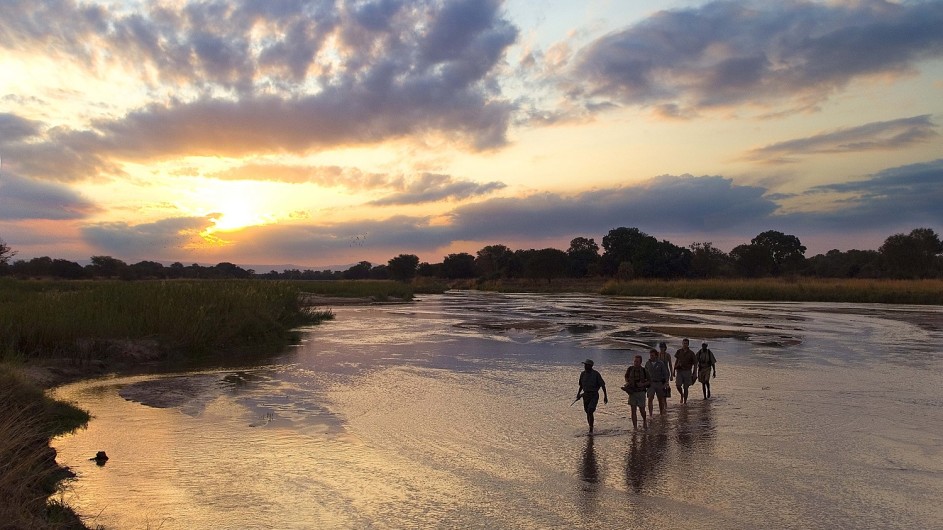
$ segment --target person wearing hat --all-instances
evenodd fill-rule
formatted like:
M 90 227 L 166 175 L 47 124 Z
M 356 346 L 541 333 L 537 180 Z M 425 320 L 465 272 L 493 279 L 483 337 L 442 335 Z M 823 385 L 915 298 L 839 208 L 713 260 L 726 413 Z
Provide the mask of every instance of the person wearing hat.
M 696 356 L 697 364 L 697 379 L 702 385 L 702 391 L 705 399 L 710 398 L 711 396 L 710 382 L 711 376 L 711 371 L 713 371 L 713 377 L 716 377 L 716 360 L 714 355 L 708 347 L 708 343 L 704 342 L 701 347 Z
M 590 434 L 594 428 L 594 415 L 599 399 L 599 390 L 602 390 L 604 397 L 604 403 L 608 404 L 608 397 L 606 391 L 606 386 L 601 374 L 593 368 L 594 362 L 590 359 L 586 359 L 583 363 L 584 369 L 579 378 L 579 389 L 576 398 L 582 397 Z

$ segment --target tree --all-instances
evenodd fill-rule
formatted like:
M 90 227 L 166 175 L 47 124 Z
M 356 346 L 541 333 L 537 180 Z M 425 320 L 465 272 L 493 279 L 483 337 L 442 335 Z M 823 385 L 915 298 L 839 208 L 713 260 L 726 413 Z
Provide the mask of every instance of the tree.
M 124 261 L 108 256 L 91 256 L 91 264 L 88 268 L 92 276 L 109 278 L 116 277 L 120 277 L 128 273 L 128 266 Z
M 0 240 L 0 267 L 7 265 L 10 259 L 17 254 L 17 251 L 12 250 L 1 238 Z
M 535 250 L 521 251 L 520 254 L 523 265 L 524 274 L 527 278 L 536 279 L 545 279 L 550 283 L 553 278 L 561 277 L 565 275 L 569 265 L 569 259 L 566 253 L 560 250 L 552 248 L 547 248 L 539 250 Z
M 569 274 L 574 277 L 584 277 L 598 273 L 599 251 L 599 247 L 592 238 L 578 237 L 571 240 L 570 245 L 566 253 L 569 259 Z
M 410 254 L 401 254 L 396 257 L 389 260 L 387 266 L 389 274 L 392 279 L 404 282 L 408 282 L 413 279 L 416 275 L 419 263 L 418 256 Z
M 658 243 L 657 239 L 635 228 L 620 227 L 609 231 L 602 241 L 604 252 L 602 259 L 604 273 L 611 275 L 615 274 L 622 263 L 627 262 L 631 263 L 635 273 L 641 276 L 648 276 L 647 272 L 651 271 L 651 263 L 655 261 Z
M 445 257 L 442 264 L 442 271 L 446 278 L 452 279 L 469 278 L 475 277 L 475 258 L 469 253 L 458 253 L 450 254 Z
M 506 245 L 497 244 L 485 246 L 476 253 L 475 264 L 477 272 L 480 277 L 491 279 L 507 276 L 509 267 L 514 253 Z
M 697 278 L 708 278 L 717 277 L 725 267 L 729 259 L 727 255 L 722 251 L 714 247 L 711 242 L 704 242 L 690 244 L 691 255 L 690 274 Z
M 774 267 L 774 263 L 771 255 L 766 248 L 756 245 L 751 244 L 749 245 L 740 245 L 731 250 L 730 257 L 741 275 L 749 277 L 758 277 L 765 276 L 771 273 Z
M 344 279 L 350 279 L 354 280 L 359 279 L 365 279 L 369 278 L 370 272 L 372 266 L 370 262 L 366 261 L 362 261 L 344 271 L 343 275 Z
M 758 235 L 751 240 L 751 245 L 759 247 L 769 253 L 773 264 L 772 271 L 775 275 L 784 272 L 796 272 L 803 265 L 806 248 L 795 235 L 787 235 L 781 232 L 770 230 Z
M 879 249 L 883 261 L 889 275 L 895 277 L 930 277 L 936 275 L 937 256 L 943 252 L 943 246 L 938 235 L 931 228 L 919 228 L 913 230 L 908 234 L 896 234 L 888 237 Z

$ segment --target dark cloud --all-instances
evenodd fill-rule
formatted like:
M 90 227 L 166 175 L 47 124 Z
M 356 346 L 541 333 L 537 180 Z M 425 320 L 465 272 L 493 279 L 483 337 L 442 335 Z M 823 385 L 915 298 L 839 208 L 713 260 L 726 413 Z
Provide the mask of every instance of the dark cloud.
M 507 48 L 517 39 L 517 29 L 503 17 L 500 2 L 459 0 L 413 2 L 390 0 L 343 5 L 328 1 L 282 1 L 190 2 L 173 9 L 167 4 L 155 4 L 135 13 L 63 0 L 42 2 L 13 0 L 4 4 L 4 15 L 0 22 L 0 49 L 19 50 L 28 49 L 67 60 L 85 61 L 91 71 L 117 62 L 126 69 L 138 70 L 144 80 L 154 75 L 153 88 L 174 89 L 172 98 L 133 110 L 121 118 L 96 120 L 87 131 L 59 132 L 36 150 L 69 152 L 82 167 L 71 171 L 37 164 L 22 171 L 32 176 L 67 179 L 103 165 L 102 158 L 141 159 L 186 155 L 234 155 L 308 150 L 351 144 L 366 144 L 410 136 L 439 135 L 479 150 L 505 145 L 513 104 L 502 97 L 494 76 Z
M 407 183 L 403 191 L 368 203 L 377 206 L 419 204 L 445 200 L 460 200 L 488 194 L 506 187 L 504 183 L 495 181 L 483 184 L 465 180 L 457 180 L 448 175 L 428 173 L 411 182 Z
M 0 177 L 0 220 L 67 220 L 82 219 L 100 210 L 97 205 L 62 185 L 45 182 L 39 182 L 4 172 Z
M 591 99 L 610 99 L 629 104 L 653 106 L 671 115 L 683 115 L 707 108 L 752 103 L 786 102 L 799 108 L 809 108 L 858 77 L 880 74 L 898 74 L 912 70 L 918 60 L 943 56 L 943 2 L 817 2 L 786 0 L 778 2 L 748 1 L 717 1 L 693 8 L 658 12 L 640 23 L 598 39 L 585 48 L 579 56 L 570 89 L 572 94 Z
M 452 214 L 454 224 L 470 234 L 509 236 L 524 234 L 539 234 L 553 236 L 577 233 L 597 233 L 621 226 L 632 226 L 655 231 L 684 231 L 723 230 L 768 218 L 778 206 L 764 196 L 765 188 L 735 185 L 731 179 L 714 176 L 697 177 L 664 175 L 634 186 L 595 190 L 570 197 L 546 193 L 523 198 L 499 198 L 457 208 Z
M 814 187 L 805 194 L 820 200 L 838 197 L 836 206 L 824 211 L 791 215 L 789 219 L 798 226 L 813 226 L 825 229 L 845 229 L 854 231 L 869 228 L 889 227 L 897 230 L 919 226 L 943 226 L 943 159 L 930 162 L 908 165 L 883 170 L 867 179 Z
M 40 123 L 20 117 L 14 114 L 6 113 L 0 113 L 0 146 L 16 142 L 32 136 L 38 135 L 41 130 Z
M 124 259 L 157 259 L 167 255 L 179 255 L 184 251 L 196 246 L 208 244 L 198 234 L 213 225 L 211 217 L 178 217 L 165 219 L 154 222 L 134 225 L 123 222 L 98 223 L 85 226 L 80 230 L 84 240 L 97 251 Z
M 879 122 L 874 122 L 854 127 L 838 129 L 834 131 L 782 142 L 751 150 L 747 154 L 747 159 L 775 163 L 795 162 L 797 156 L 813 154 L 840 153 L 879 150 L 890 150 L 909 146 L 939 136 L 928 114 L 908 118 Z

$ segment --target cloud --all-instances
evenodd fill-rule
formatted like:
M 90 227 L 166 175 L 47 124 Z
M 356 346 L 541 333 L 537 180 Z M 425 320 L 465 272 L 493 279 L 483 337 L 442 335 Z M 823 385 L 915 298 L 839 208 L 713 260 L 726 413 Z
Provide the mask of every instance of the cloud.
M 101 251 L 123 259 L 156 259 L 158 254 L 179 255 L 181 250 L 192 252 L 197 259 L 254 263 L 283 262 L 318 264 L 384 260 L 401 253 L 415 253 L 433 261 L 465 242 L 564 241 L 578 236 L 600 238 L 616 227 L 636 227 L 660 239 L 667 239 L 680 246 L 696 241 L 712 241 L 728 250 L 769 228 L 797 235 L 803 242 L 815 240 L 820 251 L 836 247 L 836 241 L 859 246 L 873 240 L 875 248 L 886 235 L 920 226 L 943 227 L 943 160 L 886 169 L 865 180 L 813 188 L 805 194 L 822 202 L 817 210 L 785 213 L 764 187 L 736 185 L 731 179 L 718 176 L 663 175 L 636 185 L 602 189 L 571 196 L 545 193 L 516 198 L 496 198 L 456 207 L 445 220 L 422 216 L 400 216 L 335 223 L 313 222 L 305 218 L 286 224 L 271 224 L 215 234 L 225 245 L 217 247 L 202 240 L 197 234 L 213 224 L 210 218 L 173 218 L 147 224 L 107 223 L 87 226 L 81 231 L 87 241 Z
M 0 177 L 0 220 L 67 220 L 82 219 L 101 210 L 96 204 L 67 188 L 57 184 L 37 181 L 4 172 Z
M 32 136 L 38 135 L 40 131 L 40 124 L 32 120 L 29 120 L 10 113 L 0 113 L 0 146 L 19 141 Z
M 943 159 L 929 162 L 907 165 L 883 170 L 866 179 L 814 187 L 807 191 L 805 195 L 824 201 L 837 196 L 837 205 L 824 211 L 788 216 L 799 224 L 808 224 L 823 228 L 857 230 L 868 228 L 932 226 L 943 227 Z
M 816 154 L 840 153 L 879 150 L 891 150 L 909 146 L 939 136 L 928 114 L 908 118 L 879 122 L 874 122 L 854 127 L 844 128 L 803 138 L 789 140 L 750 150 L 745 157 L 750 160 L 783 163 L 795 161 L 797 156 Z
M 581 51 L 568 85 L 571 95 L 591 101 L 600 99 L 656 108 L 670 115 L 691 115 L 701 110 L 747 104 L 784 104 L 808 110 L 854 80 L 873 75 L 899 75 L 913 71 L 918 61 L 943 56 L 943 2 L 816 2 L 787 0 L 779 2 L 745 1 L 715 1 L 698 7 L 659 12 L 639 23 L 597 39 Z
M 253 163 L 210 174 L 209 177 L 224 180 L 241 180 L 270 181 L 290 183 L 311 183 L 326 187 L 342 187 L 351 190 L 368 190 L 380 188 L 400 188 L 403 184 L 403 176 L 365 172 L 356 168 L 333 166 L 311 166 L 292 164 L 266 163 Z
M 377 206 L 419 204 L 445 200 L 462 200 L 477 196 L 489 194 L 494 191 L 505 188 L 506 184 L 496 181 L 483 184 L 465 180 L 457 180 L 448 175 L 426 173 L 419 178 L 407 184 L 402 192 L 390 195 L 367 204 Z
M 137 73 L 153 96 L 151 103 L 120 116 L 94 119 L 87 130 L 59 131 L 38 145 L 20 146 L 22 157 L 62 151 L 80 167 L 65 170 L 57 163 L 24 165 L 23 173 L 49 179 L 71 180 L 90 170 L 113 171 L 109 164 L 113 159 L 140 160 L 176 156 L 240 156 L 253 153 L 299 152 L 353 144 L 369 144 L 407 137 L 440 136 L 479 151 L 504 146 L 514 104 L 501 96 L 496 77 L 506 49 L 517 40 L 517 29 L 503 17 L 500 0 L 454 0 L 415 2 L 395 0 L 339 5 L 332 2 L 261 2 L 254 0 L 227 2 L 144 3 L 136 10 L 77 3 L 69 0 L 39 2 L 15 0 L 4 4 L 4 16 L 0 22 L 0 49 L 35 52 L 64 61 L 82 61 L 89 72 L 118 67 Z
M 664 175 L 633 186 L 593 190 L 570 197 L 547 193 L 521 198 L 499 198 L 456 208 L 452 214 L 453 222 L 470 238 L 477 239 L 479 235 L 496 236 L 519 236 L 523 234 L 540 234 L 546 237 L 578 233 L 597 233 L 621 226 L 632 226 L 655 231 L 685 231 L 723 230 L 765 219 L 777 209 L 777 205 L 764 196 L 765 188 L 735 185 L 731 179 L 716 176 L 694 177 L 689 175 L 679 176 Z
M 211 217 L 178 217 L 163 219 L 155 222 L 136 224 L 121 222 L 98 223 L 87 225 L 81 228 L 81 234 L 84 240 L 97 251 L 123 259 L 161 259 L 162 256 L 179 254 L 181 250 L 187 250 L 209 244 L 198 235 L 213 224 Z

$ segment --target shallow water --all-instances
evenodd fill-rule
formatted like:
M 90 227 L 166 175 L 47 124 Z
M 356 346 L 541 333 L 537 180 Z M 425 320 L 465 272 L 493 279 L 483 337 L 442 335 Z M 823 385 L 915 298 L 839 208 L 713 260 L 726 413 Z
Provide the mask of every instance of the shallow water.
M 722 302 L 567 295 L 515 295 L 459 292 L 430 296 L 408 305 L 336 308 L 336 319 L 306 331 L 302 344 L 264 366 L 180 374 L 85 381 L 59 389 L 56 394 L 90 410 L 94 417 L 87 429 L 54 440 L 60 462 L 78 473 L 64 497 L 91 525 L 119 528 L 564 528 L 606 524 L 622 527 L 683 528 L 935 527 L 943 517 L 943 399 L 936 387 L 943 361 L 943 308 L 847 304 Z M 719 363 L 711 400 L 702 400 L 700 386 L 692 387 L 690 403 L 681 407 L 674 390 L 666 416 L 656 415 L 647 431 L 633 431 L 620 381 L 632 355 L 663 338 L 674 351 L 681 340 L 650 329 L 662 325 L 746 332 L 746 337 L 709 339 Z M 610 386 L 610 402 L 597 410 L 597 434 L 588 437 L 580 404 L 572 405 L 582 360 L 590 356 Z M 105 449 L 111 459 L 101 468 L 87 458 Z

